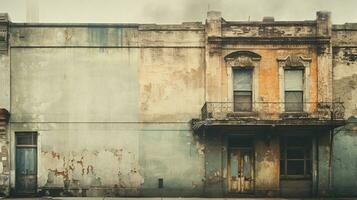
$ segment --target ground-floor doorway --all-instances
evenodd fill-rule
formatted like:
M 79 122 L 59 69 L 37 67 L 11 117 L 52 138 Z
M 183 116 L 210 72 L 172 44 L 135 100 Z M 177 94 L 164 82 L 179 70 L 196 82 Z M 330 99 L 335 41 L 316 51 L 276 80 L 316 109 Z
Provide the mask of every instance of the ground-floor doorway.
M 230 139 L 229 146 L 228 172 L 229 176 L 228 183 L 228 189 L 229 193 L 235 193 L 239 194 L 254 193 L 254 156 L 252 144 L 252 137 L 235 137 Z
M 15 189 L 17 194 L 32 194 L 36 193 L 37 183 L 37 133 L 32 132 L 28 133 L 20 132 L 22 133 L 15 133 L 16 143 L 16 153 L 15 157 L 16 163 L 15 162 L 16 168 L 16 172 L 15 174 L 16 178 Z

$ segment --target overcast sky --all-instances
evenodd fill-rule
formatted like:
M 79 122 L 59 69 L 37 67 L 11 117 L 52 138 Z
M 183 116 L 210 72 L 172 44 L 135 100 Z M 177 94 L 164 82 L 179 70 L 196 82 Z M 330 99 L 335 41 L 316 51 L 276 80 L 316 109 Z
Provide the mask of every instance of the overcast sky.
M 316 11 L 321 10 L 327 10 L 332 12 L 332 20 L 334 24 L 341 24 L 347 22 L 357 22 L 357 0 L 39 0 L 39 22 L 92 22 L 97 23 L 101 22 L 122 23 L 180 23 L 186 21 L 204 21 L 208 9 L 221 11 L 223 17 L 227 20 L 234 21 L 249 20 L 261 20 L 263 16 L 274 16 L 276 20 L 311 20 L 315 19 Z M 0 0 L 0 12 L 7 12 L 13 22 L 26 22 L 26 0 Z

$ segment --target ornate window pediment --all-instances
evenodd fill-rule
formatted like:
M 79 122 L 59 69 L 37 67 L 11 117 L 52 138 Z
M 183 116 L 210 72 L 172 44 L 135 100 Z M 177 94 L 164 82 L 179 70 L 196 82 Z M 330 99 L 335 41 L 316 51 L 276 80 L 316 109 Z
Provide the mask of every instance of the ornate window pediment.
M 302 56 L 290 55 L 284 58 L 279 58 L 277 59 L 280 67 L 292 69 L 303 69 L 309 66 L 311 62 L 311 58 L 306 58 Z
M 235 51 L 225 56 L 224 58 L 227 69 L 227 74 L 228 84 L 227 91 L 231 91 L 228 95 L 228 101 L 235 102 L 234 110 L 247 112 L 255 111 L 255 108 L 252 102 L 258 102 L 259 86 L 259 68 L 261 56 L 253 52 L 249 51 Z M 249 101 L 251 103 L 246 103 Z
M 253 52 L 247 51 L 238 51 L 231 53 L 224 57 L 225 60 L 229 66 L 237 68 L 252 68 L 256 67 L 261 59 L 261 56 Z

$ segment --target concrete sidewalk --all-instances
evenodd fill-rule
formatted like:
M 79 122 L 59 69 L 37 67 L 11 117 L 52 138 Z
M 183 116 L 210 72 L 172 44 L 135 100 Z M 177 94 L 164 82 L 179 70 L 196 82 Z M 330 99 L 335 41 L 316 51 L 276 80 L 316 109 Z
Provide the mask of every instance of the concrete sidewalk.
M 18 200 L 83 200 L 87 199 L 90 200 L 298 200 L 302 199 L 311 200 L 322 200 L 329 199 L 334 200 L 332 199 L 345 200 L 352 200 L 357 199 L 357 198 L 184 198 L 178 197 L 174 198 L 166 197 L 143 198 L 137 197 L 89 197 L 39 197 L 37 198 L 7 198 L 5 199 Z

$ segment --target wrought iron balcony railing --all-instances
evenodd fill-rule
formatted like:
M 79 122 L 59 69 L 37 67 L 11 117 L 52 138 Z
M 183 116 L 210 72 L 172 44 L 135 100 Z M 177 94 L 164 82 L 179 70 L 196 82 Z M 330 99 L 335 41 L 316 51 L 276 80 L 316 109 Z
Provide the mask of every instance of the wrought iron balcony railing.
M 344 107 L 342 102 L 305 102 L 301 103 L 275 102 L 249 102 L 245 103 L 223 102 L 206 102 L 201 110 L 201 116 L 202 120 L 210 119 L 217 120 L 238 119 L 251 118 L 255 118 L 259 120 L 268 120 L 291 119 L 305 119 L 330 120 L 344 120 Z

